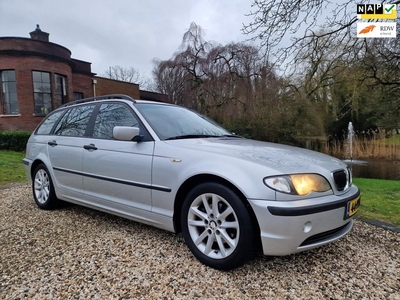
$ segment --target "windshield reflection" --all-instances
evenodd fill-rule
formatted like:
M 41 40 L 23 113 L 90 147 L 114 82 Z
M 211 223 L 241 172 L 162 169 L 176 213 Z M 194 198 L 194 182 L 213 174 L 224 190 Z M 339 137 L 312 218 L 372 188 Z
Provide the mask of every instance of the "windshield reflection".
M 188 138 L 210 137 L 231 135 L 231 133 L 220 126 L 210 119 L 184 107 L 151 103 L 137 103 L 136 106 L 141 113 L 157 134 L 161 140 L 171 139 Z

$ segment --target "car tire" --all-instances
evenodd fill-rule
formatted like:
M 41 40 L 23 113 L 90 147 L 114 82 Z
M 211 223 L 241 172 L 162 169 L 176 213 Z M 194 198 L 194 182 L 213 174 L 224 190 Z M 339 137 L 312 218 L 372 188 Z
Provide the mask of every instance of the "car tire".
M 237 194 L 229 188 L 219 183 L 203 183 L 192 189 L 186 197 L 182 206 L 181 223 L 183 236 L 190 250 L 199 261 L 206 265 L 219 270 L 230 270 L 238 267 L 242 265 L 254 255 L 254 227 L 249 213 L 246 206 Z
M 53 183 L 49 172 L 47 168 L 44 164 L 39 164 L 36 168 L 33 174 L 32 187 L 33 194 L 35 201 L 39 208 L 47 210 L 55 209 L 58 203 L 58 200 L 55 193 Z

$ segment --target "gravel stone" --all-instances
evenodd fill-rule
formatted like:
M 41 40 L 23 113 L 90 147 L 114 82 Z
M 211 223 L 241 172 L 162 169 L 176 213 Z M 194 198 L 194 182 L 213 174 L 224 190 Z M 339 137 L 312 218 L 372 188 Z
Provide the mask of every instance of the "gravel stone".
M 351 233 L 338 241 L 314 250 L 284 257 L 267 257 L 260 255 L 242 267 L 228 272 L 214 270 L 199 263 L 192 255 L 182 240 L 181 236 L 117 217 L 78 206 L 65 204 L 61 209 L 53 211 L 40 210 L 34 202 L 29 184 L 8 186 L 0 190 L 0 299 L 203 299 L 400 299 L 400 235 L 357 220 Z

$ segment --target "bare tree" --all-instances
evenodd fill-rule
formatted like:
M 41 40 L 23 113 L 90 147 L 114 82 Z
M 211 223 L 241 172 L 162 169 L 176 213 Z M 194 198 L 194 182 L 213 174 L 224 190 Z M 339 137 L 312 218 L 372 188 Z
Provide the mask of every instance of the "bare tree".
M 185 86 L 187 79 L 186 80 L 187 75 L 183 69 L 175 64 L 173 60 L 162 61 L 154 58 L 153 62 L 155 66 L 153 70 L 153 75 L 155 82 L 155 91 L 168 95 L 168 102 L 180 105 L 184 105 L 184 92 Z
M 114 66 L 110 66 L 105 72 L 102 76 L 110 79 L 132 83 L 139 84 L 140 88 L 149 91 L 156 91 L 156 87 L 153 81 L 142 74 L 136 69 L 132 67 L 125 68 L 118 65 Z
M 319 0 L 253 0 L 252 9 L 249 15 L 254 19 L 242 29 L 254 41 L 258 41 L 265 56 L 291 80 L 287 83 L 296 90 L 296 95 L 308 103 L 313 103 L 313 108 L 318 108 L 318 113 L 323 116 L 327 134 L 330 128 L 335 127 L 334 123 L 340 123 L 343 127 L 348 121 L 358 122 L 359 127 L 378 125 L 393 129 L 400 127 L 400 63 L 400 46 L 399 39 L 368 39 L 356 38 L 355 24 L 357 20 L 356 5 L 371 2 L 362 0 L 345 0 L 334 2 Z M 395 1 L 385 0 L 381 3 L 400 4 L 399 0 Z M 400 22 L 397 18 L 397 34 L 400 34 Z
M 152 91 L 156 91 L 157 89 L 154 82 L 149 78 L 140 73 L 139 70 L 132 67 L 126 68 L 116 65 L 118 66 L 109 67 L 101 76 L 115 80 L 138 84 L 142 90 Z
M 185 34 L 181 46 L 171 59 L 164 61 L 156 60 L 153 74 L 160 92 L 167 93 L 171 102 L 186 105 L 206 114 L 227 126 L 236 132 L 249 134 L 254 137 L 277 141 L 281 128 L 283 110 L 278 98 L 280 81 L 269 64 L 259 54 L 256 48 L 244 43 L 231 43 L 225 46 L 205 41 L 202 36 L 201 28 L 193 23 Z
M 261 47 L 265 50 L 265 54 L 270 62 L 272 61 L 290 73 L 296 73 L 304 55 L 303 48 L 310 48 L 310 45 L 318 45 L 319 40 L 323 39 L 325 43 L 341 45 L 342 49 L 340 56 L 345 57 L 348 62 L 353 62 L 359 59 L 356 49 L 359 51 L 365 44 L 365 40 L 355 38 L 356 33 L 353 24 L 357 21 L 356 10 L 356 4 L 360 4 L 370 2 L 362 0 L 347 0 L 334 3 L 329 1 L 317 0 L 301 0 L 297 1 L 285 0 L 254 0 L 252 6 L 252 10 L 249 15 L 253 18 L 253 21 L 243 27 L 243 32 L 249 35 L 251 40 L 259 41 Z M 400 4 L 399 0 L 395 1 L 385 0 L 381 3 L 387 3 Z
M 136 69 L 132 67 L 126 68 L 125 68 L 118 65 L 114 66 L 110 66 L 108 70 L 105 71 L 105 75 L 102 76 L 109 78 L 110 79 L 122 81 L 130 83 L 137 83 L 141 80 L 141 76 L 140 72 Z

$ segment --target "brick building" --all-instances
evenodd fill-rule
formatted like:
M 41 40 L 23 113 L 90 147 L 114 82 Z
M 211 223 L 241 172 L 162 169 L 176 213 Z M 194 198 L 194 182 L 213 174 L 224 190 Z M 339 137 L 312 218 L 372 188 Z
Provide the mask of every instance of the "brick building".
M 49 112 L 63 104 L 77 99 L 113 93 L 126 94 L 136 99 L 146 99 L 158 101 L 167 101 L 166 95 L 139 90 L 139 85 L 95 76 L 96 74 L 91 72 L 91 63 L 71 58 L 71 51 L 60 45 L 49 42 L 49 34 L 40 30 L 38 24 L 36 29 L 30 33 L 30 38 L 12 37 L 0 37 L 0 130 L 33 130 L 37 125 Z

